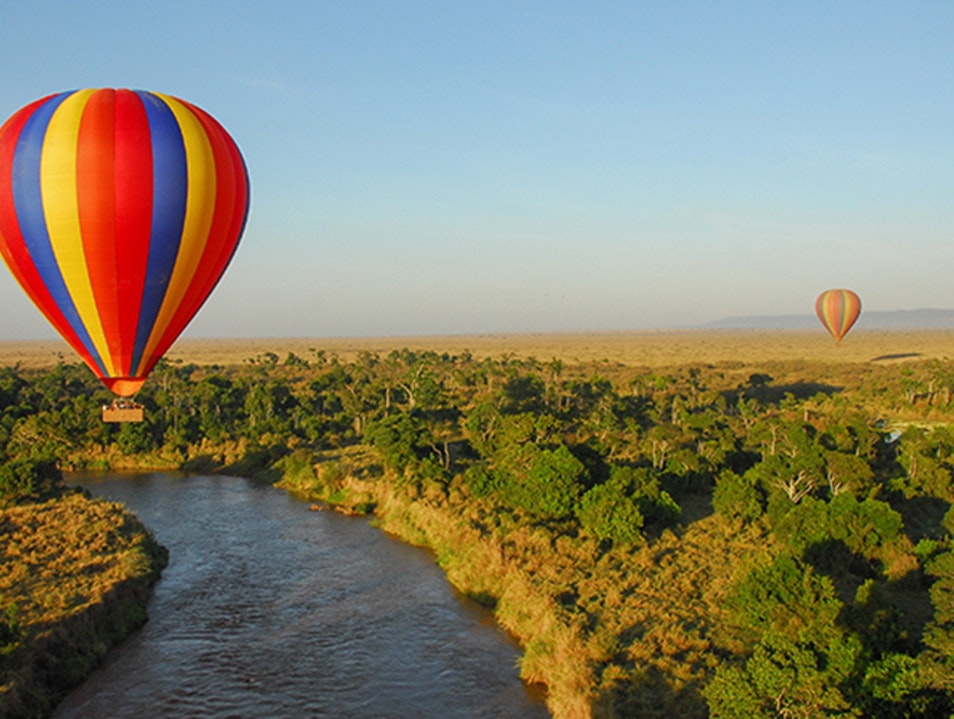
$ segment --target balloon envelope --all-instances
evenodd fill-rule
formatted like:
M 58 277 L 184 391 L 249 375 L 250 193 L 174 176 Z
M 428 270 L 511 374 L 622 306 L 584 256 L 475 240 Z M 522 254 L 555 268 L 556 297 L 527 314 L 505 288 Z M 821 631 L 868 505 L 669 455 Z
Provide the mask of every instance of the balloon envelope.
M 832 289 L 821 293 L 816 300 L 815 306 L 817 314 L 822 324 L 835 339 L 840 342 L 857 320 L 861 312 L 861 301 L 857 294 L 850 290 L 844 289 Z
M 233 256 L 247 219 L 250 189 L 245 163 L 234 141 L 216 120 L 193 104 L 167 95 L 134 90 L 88 89 L 60 93 L 39 99 L 15 113 L 0 129 L 0 252 L 18 282 L 43 314 L 110 390 L 121 396 L 131 396 L 206 300 Z

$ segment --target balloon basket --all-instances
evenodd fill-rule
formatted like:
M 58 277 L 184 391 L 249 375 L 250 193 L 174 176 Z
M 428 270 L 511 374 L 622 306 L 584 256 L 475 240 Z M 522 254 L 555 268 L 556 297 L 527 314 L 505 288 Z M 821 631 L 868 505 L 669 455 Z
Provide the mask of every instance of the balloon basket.
M 143 406 L 130 400 L 114 400 L 111 404 L 102 406 L 102 420 L 105 422 L 142 422 L 144 418 Z

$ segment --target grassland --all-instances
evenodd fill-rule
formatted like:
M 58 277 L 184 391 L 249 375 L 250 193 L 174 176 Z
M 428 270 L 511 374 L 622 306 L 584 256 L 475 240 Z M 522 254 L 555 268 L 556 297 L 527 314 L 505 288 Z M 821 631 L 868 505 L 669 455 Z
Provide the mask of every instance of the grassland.
M 947 424 L 954 418 L 954 383 L 944 361 L 954 357 L 954 331 L 855 331 L 839 345 L 821 331 L 707 331 L 313 339 L 182 340 L 167 354 L 174 365 L 156 373 L 171 383 L 179 374 L 185 388 L 213 373 L 245 399 L 262 386 L 300 391 L 317 417 L 315 435 L 328 449 L 312 456 L 291 424 L 310 418 L 281 404 L 269 405 L 272 414 L 251 416 L 243 399 L 227 419 L 195 402 L 192 415 L 222 422 L 220 441 L 241 431 L 265 445 L 296 451 L 272 466 L 267 451 L 252 456 L 288 479 L 301 470 L 301 482 L 284 482 L 285 486 L 346 508 L 372 508 L 383 529 L 434 549 L 451 581 L 462 591 L 496 606 L 498 621 L 524 643 L 523 677 L 548 686 L 548 702 L 557 717 L 706 716 L 702 691 L 722 661 L 742 652 L 724 617 L 723 600 L 742 558 L 765 553 L 772 543 L 765 516 L 748 527 L 715 515 L 708 487 L 730 461 L 714 454 L 723 438 L 747 453 L 743 470 L 768 455 L 750 421 L 796 430 L 814 422 L 805 438 L 824 437 L 835 443 L 883 420 Z M 500 386 L 519 375 L 539 375 L 539 409 L 562 428 L 561 438 L 576 445 L 592 439 L 606 457 L 663 475 L 683 510 L 676 527 L 648 532 L 644 544 L 608 548 L 572 523 L 524 521 L 519 496 L 498 492 L 487 499 L 477 474 L 454 474 L 427 454 L 450 459 L 447 440 L 458 441 L 470 431 L 469 468 L 494 468 L 509 460 L 506 438 L 522 432 L 519 409 L 496 412 L 492 433 L 481 436 L 481 425 L 466 422 L 501 400 Z M 370 414 L 397 420 L 402 411 L 386 405 L 417 372 L 398 354 L 393 362 L 368 362 L 366 354 L 384 356 L 403 349 L 454 356 L 429 359 L 428 371 L 447 380 L 442 402 L 462 413 L 455 432 L 440 423 L 441 412 L 415 414 L 430 439 L 406 446 L 410 464 L 381 467 L 388 442 L 397 447 L 399 437 L 372 433 L 355 444 Z M 52 343 L 0 343 L 0 362 L 31 369 L 76 361 L 67 346 Z M 207 454 L 234 471 L 221 448 L 206 449 L 209 427 L 196 425 L 187 436 L 184 420 L 177 455 L 184 460 Z M 619 423 L 632 407 L 639 425 L 605 424 L 592 397 L 600 377 L 609 377 L 619 390 L 602 389 L 619 402 Z M 870 486 L 859 497 L 903 487 L 869 471 L 857 480 Z M 307 361 L 336 358 L 352 366 L 282 362 L 290 352 Z M 686 444 L 680 463 L 657 461 L 656 447 L 676 451 Z M 479 376 L 486 367 L 467 358 L 497 360 L 491 382 Z M 310 385 L 321 374 L 342 374 L 346 382 Z M 722 398 L 749 397 L 742 414 Z M 707 446 L 712 466 L 695 465 Z M 194 372 L 189 364 L 227 369 Z M 169 438 L 169 427 L 161 425 L 156 437 Z M 33 427 L 25 421 L 13 441 Z M 899 465 L 890 470 L 910 484 Z M 789 394 L 802 404 L 780 404 Z M 409 395 L 399 401 L 410 416 Z M 525 398 L 517 392 L 506 396 L 514 403 Z M 103 451 L 99 438 L 85 444 Z M 514 381 L 513 389 L 538 387 Z M 514 486 L 533 477 L 524 471 Z M 546 381 L 564 394 L 550 394 Z M 506 358 L 538 360 L 518 364 Z M 708 417 L 715 424 L 690 423 Z
M 0 510 L 0 607 L 8 613 L 7 642 L 0 652 L 0 716 L 10 718 L 44 716 L 70 688 L 91 672 L 110 649 L 146 620 L 145 607 L 151 587 L 166 559 L 165 550 L 158 546 L 138 520 L 119 505 L 73 493 L 54 499 Z
M 404 336 L 368 338 L 278 338 L 180 339 L 166 355 L 170 360 L 203 365 L 234 365 L 270 352 L 283 357 L 290 353 L 312 360 L 317 352 L 349 362 L 362 353 L 383 354 L 403 348 L 453 354 L 468 352 L 476 358 L 511 356 L 549 361 L 555 359 L 574 364 L 605 362 L 629 366 L 655 368 L 700 363 L 716 365 L 737 362 L 755 364 L 793 360 L 826 363 L 895 363 L 913 360 L 954 358 L 954 331 L 922 330 L 874 330 L 853 332 L 838 345 L 821 328 L 817 331 L 795 330 L 688 330 L 621 332 Z M 51 366 L 61 361 L 75 362 L 73 351 L 63 341 L 0 341 L 0 365 L 19 365 L 24 368 Z

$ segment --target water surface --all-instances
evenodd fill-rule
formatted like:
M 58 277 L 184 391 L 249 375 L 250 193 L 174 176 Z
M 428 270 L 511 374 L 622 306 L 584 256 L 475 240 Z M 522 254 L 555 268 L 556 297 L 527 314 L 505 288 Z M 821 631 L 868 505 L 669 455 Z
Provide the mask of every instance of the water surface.
M 151 474 L 74 478 L 94 494 L 125 503 L 170 551 L 170 561 L 149 605 L 150 620 L 57 708 L 55 718 L 253 717 L 406 718 L 541 718 L 549 716 L 540 698 L 518 679 L 516 646 L 494 623 L 486 610 L 454 593 L 430 553 L 395 541 L 365 521 L 328 512 L 314 512 L 281 490 L 240 478 Z

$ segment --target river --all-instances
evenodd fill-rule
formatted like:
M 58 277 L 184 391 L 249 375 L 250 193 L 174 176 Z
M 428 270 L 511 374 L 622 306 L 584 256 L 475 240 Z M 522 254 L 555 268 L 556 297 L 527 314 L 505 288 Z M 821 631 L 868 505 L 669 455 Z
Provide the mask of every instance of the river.
M 57 707 L 55 719 L 190 717 L 248 718 L 311 717 L 345 718 L 548 718 L 542 697 L 521 683 L 516 666 L 519 649 L 494 623 L 488 611 L 454 592 L 429 552 L 399 543 L 362 519 L 309 510 L 308 505 L 271 486 L 235 477 L 148 474 L 131 476 L 84 476 L 71 479 L 96 495 L 125 503 L 170 551 L 170 561 L 149 602 L 149 622 L 110 655 L 104 665 Z

